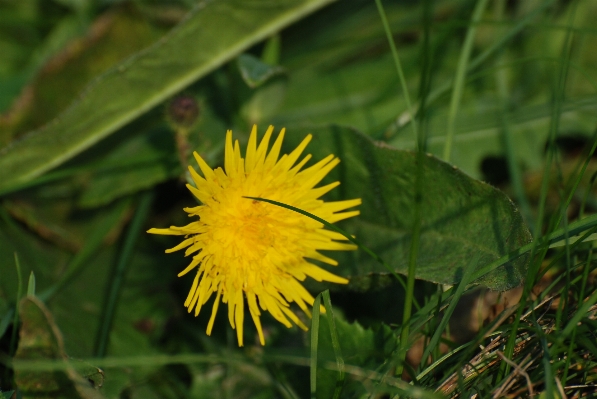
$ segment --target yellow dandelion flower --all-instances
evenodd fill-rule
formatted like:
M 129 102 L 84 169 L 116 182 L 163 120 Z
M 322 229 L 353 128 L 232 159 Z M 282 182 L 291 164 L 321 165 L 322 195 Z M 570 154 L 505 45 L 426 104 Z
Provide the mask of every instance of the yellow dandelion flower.
M 207 335 L 211 334 L 220 301 L 228 304 L 228 316 L 231 326 L 236 329 L 239 347 L 243 345 L 243 324 L 246 298 L 249 312 L 257 329 L 261 345 L 265 344 L 260 318 L 261 310 L 269 311 L 276 320 L 290 328 L 293 323 L 307 331 L 307 328 L 290 308 L 290 303 L 294 302 L 308 315 L 315 298 L 299 283 L 309 276 L 316 280 L 345 284 L 347 280 L 310 263 L 309 258 L 336 266 L 336 261 L 318 252 L 318 250 L 354 250 L 355 245 L 339 242 L 346 238 L 338 233 L 324 229 L 324 225 L 303 215 L 281 207 L 245 197 L 258 197 L 273 200 L 299 208 L 332 223 L 358 215 L 359 210 L 345 211 L 362 203 L 360 199 L 328 202 L 318 199 L 340 184 L 336 182 L 320 187 L 314 188 L 340 161 L 335 156 L 330 155 L 306 169 L 301 170 L 312 156 L 306 155 L 296 163 L 313 136 L 308 135 L 294 151 L 279 158 L 285 130 L 283 128 L 268 154 L 269 142 L 273 132 L 273 126 L 269 127 L 262 141 L 257 146 L 257 129 L 254 125 L 250 136 L 245 158 L 242 158 L 238 140 L 233 143 L 231 130 L 226 135 L 224 168 L 211 169 L 195 151 L 194 155 L 203 175 L 188 167 L 195 186 L 186 185 L 202 205 L 184 209 L 191 217 L 198 216 L 197 220 L 185 226 L 163 229 L 151 228 L 148 233 L 186 236 L 180 244 L 166 251 L 168 253 L 186 248 L 185 256 L 194 254 L 192 262 L 177 276 L 181 276 L 198 267 L 197 273 L 185 303 L 190 313 L 194 308 L 196 316 L 211 296 L 215 294 L 211 317 L 207 327 Z

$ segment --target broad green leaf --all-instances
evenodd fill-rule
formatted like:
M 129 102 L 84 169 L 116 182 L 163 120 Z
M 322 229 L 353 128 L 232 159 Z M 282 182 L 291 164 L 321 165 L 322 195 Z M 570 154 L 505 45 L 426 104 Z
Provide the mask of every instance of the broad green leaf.
M 55 324 L 52 315 L 42 302 L 33 297 L 27 297 L 20 301 L 19 309 L 21 324 L 19 344 L 15 357 L 15 381 L 25 397 L 39 397 L 91 399 L 102 399 L 102 395 L 90 386 L 89 381 L 77 373 L 74 369 L 69 367 L 64 371 L 46 371 L 20 370 L 18 366 L 18 360 L 44 360 L 59 359 L 68 363 L 68 359 L 64 351 L 62 335 Z
M 346 229 L 365 245 L 384 259 L 396 272 L 405 274 L 407 270 L 414 222 L 414 187 L 417 168 L 421 167 L 421 231 L 416 273 L 417 278 L 443 284 L 456 284 L 461 280 L 463 272 L 471 257 L 479 257 L 477 270 L 532 240 L 530 234 L 514 204 L 500 191 L 484 183 L 471 178 L 456 168 L 430 155 L 422 155 L 421 164 L 417 166 L 417 153 L 395 149 L 383 143 L 376 143 L 366 136 L 348 128 L 334 126 L 305 130 L 287 128 L 289 149 L 309 132 L 314 133 L 314 141 L 308 148 L 318 160 L 332 152 L 342 160 L 331 178 L 342 181 L 337 193 L 342 199 L 362 198 L 361 215 L 346 224 Z M 522 256 L 475 281 L 492 289 L 505 290 L 520 284 L 524 278 L 527 260 L 526 256 Z M 335 272 L 345 276 L 362 277 L 371 272 L 387 272 L 378 263 L 362 251 L 336 254 L 341 265 Z
M 0 182 L 0 189 L 25 182 L 60 164 L 89 147 L 167 98 L 232 58 L 243 50 L 275 33 L 282 28 L 330 2 L 330 0 L 307 0 L 269 3 L 259 0 L 237 1 L 200 2 L 184 21 L 154 45 L 123 62 L 100 77 L 85 90 L 81 98 L 55 120 L 39 130 L 26 135 L 23 139 L 10 145 L 0 153 L 0 167 L 4 177 Z
M 49 33 L 45 43 L 36 51 L 29 69 L 39 70 L 13 105 L 0 119 L 0 146 L 4 146 L 20 134 L 39 128 L 59 115 L 80 93 L 93 79 L 136 52 L 148 46 L 167 31 L 163 28 L 150 23 L 134 10 L 122 8 L 104 14 L 95 19 L 88 29 L 82 23 L 80 15 L 66 17 Z M 76 39 L 87 30 L 87 36 Z

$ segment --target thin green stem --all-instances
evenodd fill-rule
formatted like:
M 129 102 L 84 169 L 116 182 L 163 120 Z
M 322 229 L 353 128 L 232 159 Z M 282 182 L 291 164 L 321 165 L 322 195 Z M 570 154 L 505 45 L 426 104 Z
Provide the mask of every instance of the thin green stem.
M 450 106 L 448 118 L 448 122 L 446 140 L 444 148 L 443 159 L 449 163 L 452 150 L 452 144 L 454 136 L 456 117 L 462 97 L 468 65 L 472 50 L 476 33 L 477 26 L 489 0 L 478 0 L 476 4 L 460 55 L 455 76 Z
M 495 43 L 490 46 L 484 51 L 473 59 L 468 65 L 467 72 L 471 72 L 475 70 L 488 59 L 507 45 L 510 41 L 515 39 L 520 32 L 524 29 L 540 14 L 550 7 L 556 0 L 547 0 L 539 5 L 536 9 L 521 18 L 519 22 L 505 35 L 498 38 Z M 431 92 L 425 99 L 428 106 L 433 104 L 454 86 L 454 80 L 449 80 Z M 415 104 L 413 109 L 418 110 L 420 109 L 420 104 Z M 409 119 L 406 123 L 412 122 L 413 118 Z
M 336 385 L 332 399 L 336 399 L 340 398 L 345 378 L 345 363 L 343 358 L 334 316 L 330 297 L 329 290 L 326 290 L 321 293 L 323 300 L 330 332 L 332 345 L 334 352 L 338 374 Z
M 413 132 L 416 138 L 418 136 L 417 132 L 418 132 L 415 116 L 415 111 L 412 105 L 408 89 L 401 64 L 396 47 L 383 5 L 381 0 L 375 0 L 376 4 L 391 50 L 397 73 L 398 74 L 407 108 L 409 113 Z
M 146 192 L 142 196 L 134 216 L 128 230 L 122 249 L 118 257 L 118 262 L 114 271 L 108 282 L 108 288 L 102 311 L 102 314 L 95 344 L 95 356 L 100 357 L 105 357 L 109 340 L 109 336 L 112 326 L 115 312 L 128 265 L 132 256 L 134 248 L 150 208 L 153 197 L 153 192 Z

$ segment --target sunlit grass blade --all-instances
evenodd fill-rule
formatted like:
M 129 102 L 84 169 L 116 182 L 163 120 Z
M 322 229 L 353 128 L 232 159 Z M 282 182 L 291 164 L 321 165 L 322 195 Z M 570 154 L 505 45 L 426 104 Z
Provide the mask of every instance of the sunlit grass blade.
M 31 271 L 28 282 L 27 292 L 27 296 L 35 296 L 36 290 L 36 280 L 35 275 L 33 271 Z

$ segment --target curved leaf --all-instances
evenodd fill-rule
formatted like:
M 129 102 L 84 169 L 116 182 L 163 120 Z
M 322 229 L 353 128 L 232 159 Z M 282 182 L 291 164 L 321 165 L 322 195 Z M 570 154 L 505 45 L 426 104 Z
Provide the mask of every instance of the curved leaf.
M 86 89 L 78 102 L 47 126 L 26 136 L 0 152 L 0 168 L 4 176 L 0 181 L 0 190 L 25 182 L 58 165 L 84 150 L 167 98 L 232 58 L 245 49 L 331 1 L 327 0 L 268 1 L 256 0 L 201 1 L 187 18 L 167 35 L 152 46 L 123 62 L 100 77 Z
M 403 274 L 407 273 L 414 218 L 414 184 L 418 167 L 422 168 L 421 231 L 416 273 L 416 278 L 444 284 L 455 284 L 459 282 L 470 259 L 474 257 L 479 259 L 476 270 L 531 241 L 531 236 L 520 214 L 512 202 L 505 194 L 489 185 L 470 177 L 456 168 L 428 154 L 423 156 L 419 167 L 416 153 L 395 149 L 383 143 L 376 143 L 366 136 L 348 128 L 333 126 L 328 128 L 311 129 L 315 142 L 309 146 L 316 160 L 332 151 L 342 160 L 333 177 L 342 182 L 339 191 L 342 198 L 362 198 L 361 216 L 352 221 L 346 229 L 362 243 L 380 256 L 397 272 Z M 527 256 L 522 256 L 482 277 L 475 282 L 497 290 L 505 290 L 520 284 L 524 278 Z M 336 255 L 341 265 L 336 272 L 345 276 L 362 277 L 372 272 L 387 272 L 378 263 L 362 251 Z M 298 129 L 288 129 L 290 147 L 307 133 Z

